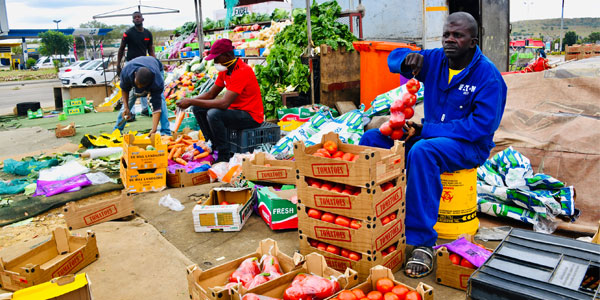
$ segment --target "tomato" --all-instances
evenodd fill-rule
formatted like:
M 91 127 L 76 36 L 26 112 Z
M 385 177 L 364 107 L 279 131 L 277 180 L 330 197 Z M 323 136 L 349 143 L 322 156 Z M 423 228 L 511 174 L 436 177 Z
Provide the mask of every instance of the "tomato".
M 337 216 L 334 222 L 338 225 L 341 226 L 346 227 L 350 227 L 351 220 L 348 218 L 344 216 Z
M 379 129 L 382 135 L 386 136 L 390 136 L 392 132 L 392 129 L 389 121 L 387 121 L 381 125 Z
M 322 185 L 320 181 L 316 181 L 312 182 L 310 186 L 313 187 L 318 188 L 320 189 Z
M 356 190 L 353 194 L 355 196 L 360 195 L 360 190 Z
M 345 161 L 353 161 L 353 160 L 355 156 L 354 154 L 350 153 L 345 153 L 342 158 Z
M 348 258 L 355 261 L 358 261 L 362 258 L 362 254 L 357 253 L 352 251 L 350 251 Z
M 319 242 L 317 246 L 318 249 L 324 251 L 328 250 L 327 249 L 327 244 L 323 243 L 324 242 Z
M 331 190 L 332 191 L 339 192 L 337 193 L 342 193 L 342 192 L 344 188 L 344 186 L 340 184 L 338 184 L 334 186 Z
M 352 195 L 352 191 L 347 189 L 344 189 L 342 192 L 343 194 Z
M 381 187 L 382 191 L 386 191 L 394 187 L 394 184 L 391 182 L 387 182 L 383 184 L 382 185 Z
M 346 249 L 341 249 L 341 256 L 348 258 L 350 253 L 350 251 Z
M 319 152 L 315 152 L 313 155 L 313 156 L 322 157 L 326 157 L 323 153 Z
M 367 294 L 367 298 L 371 300 L 382 300 L 383 298 L 383 294 L 381 292 L 377 291 L 372 291 Z
M 325 157 L 329 157 L 330 159 L 331 155 L 330 152 L 327 150 L 323 148 L 319 149 L 315 152 L 320 153 L 322 153 Z
M 389 223 L 390 222 L 392 221 L 390 220 L 389 216 L 385 216 L 381 221 L 383 226 L 384 225 L 385 225 Z
M 337 160 L 342 160 L 342 158 L 340 157 L 335 157 L 332 159 Z
M 326 248 L 326 251 L 337 255 L 340 255 L 340 248 L 336 246 L 332 245 L 328 245 Z
M 222 205 L 228 205 L 230 204 L 226 201 L 223 201 L 219 204 Z
M 400 298 L 395 294 L 391 292 L 388 292 L 384 294 L 384 300 L 400 300 Z
M 421 296 L 415 291 L 409 291 L 406 295 L 405 300 L 421 300 Z
M 450 261 L 454 264 L 456 265 L 460 265 L 461 257 L 459 255 L 455 254 L 450 254 L 449 257 Z
M 360 289 L 356 288 L 356 289 L 351 290 L 357 298 L 357 299 L 361 299 L 366 297 L 365 292 Z
M 390 137 L 392 140 L 399 140 L 403 137 L 404 133 L 402 129 L 394 129 L 391 134 Z
M 396 213 L 390 213 L 392 214 L 388 215 L 390 217 L 390 221 L 391 221 L 395 220 L 397 216 Z
M 361 228 L 361 226 L 362 226 L 360 221 L 356 220 L 352 220 L 350 224 L 350 228 L 357 229 Z
M 311 246 L 316 248 L 318 246 L 319 242 L 316 240 L 312 239 L 308 239 L 308 241 Z
M 392 128 L 393 129 L 402 129 L 402 128 L 405 124 L 405 118 L 403 114 L 404 113 L 399 112 L 401 113 L 396 113 L 391 115 L 390 117 L 390 121 L 389 121 Z
M 413 117 L 414 115 L 414 109 L 412 107 L 409 107 L 405 108 L 403 112 L 405 116 L 405 119 L 409 119 Z
M 392 253 L 392 252 L 396 251 L 396 246 L 394 245 L 389 246 L 386 250 L 388 253 Z
M 386 249 L 382 250 L 381 252 L 383 256 L 384 257 L 388 255 L 389 254 Z
M 351 160 L 351 161 L 355 161 L 358 160 L 358 155 L 354 155 L 352 159 Z
M 336 143 L 333 141 L 327 141 L 323 144 L 323 148 L 329 152 L 329 154 L 333 155 L 334 154 L 338 151 L 338 147 Z
M 394 101 L 390 107 L 390 112 L 392 115 L 396 113 L 401 112 L 405 106 L 405 102 L 401 99 L 397 99 L 399 100 Z
M 314 209 L 310 208 L 307 213 L 310 218 L 320 219 L 323 213 L 321 211 Z
M 326 212 L 321 216 L 321 220 L 330 223 L 334 223 L 335 219 L 335 215 L 334 215 L 330 213 Z
M 403 109 L 400 111 L 402 111 L 415 105 L 416 103 L 416 95 L 408 93 L 405 93 L 402 98 L 404 105 Z M 408 120 L 408 117 L 407 118 Z
M 357 298 L 355 294 L 351 291 L 347 290 L 342 290 L 338 295 L 338 299 L 341 300 L 356 300 Z
M 376 283 L 376 288 L 378 292 L 384 293 L 391 292 L 394 286 L 394 284 L 392 280 L 388 278 L 380 278 Z
M 326 182 L 321 185 L 321 189 L 328 190 L 328 191 L 333 189 L 334 185 L 334 184 L 330 182 Z
M 407 82 L 405 86 L 408 92 L 412 94 L 416 94 L 419 91 L 420 87 L 420 82 L 417 80 L 413 78 Z
M 333 158 L 339 157 L 341 158 L 344 154 L 344 152 L 343 151 L 339 151 L 339 150 L 333 154 L 332 157 Z
M 477 269 L 477 267 L 467 260 L 468 259 L 462 258 L 462 261 L 461 259 L 460 264 L 461 266 L 473 269 Z
M 406 287 L 402 285 L 397 285 L 392 289 L 392 293 L 396 294 L 401 299 L 405 299 L 406 295 L 410 290 Z

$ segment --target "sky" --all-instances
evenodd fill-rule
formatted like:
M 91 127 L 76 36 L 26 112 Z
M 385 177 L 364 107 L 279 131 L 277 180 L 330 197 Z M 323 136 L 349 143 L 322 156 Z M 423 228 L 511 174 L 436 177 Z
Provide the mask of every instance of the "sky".
M 9 29 L 38 29 L 55 28 L 56 24 L 52 20 L 62 20 L 59 24 L 60 28 L 77 27 L 81 24 L 93 20 L 92 16 L 137 5 L 139 0 L 0 0 L 6 2 Z M 178 9 L 180 13 L 157 15 L 146 15 L 144 25 L 148 27 L 155 27 L 167 29 L 173 29 L 188 21 L 195 21 L 193 0 L 172 0 L 168 1 L 150 0 L 143 0 L 141 5 Z M 561 18 L 561 0 L 510 0 L 510 21 L 552 18 Z M 565 18 L 593 17 L 600 17 L 600 0 L 565 0 Z M 203 16 L 212 18 L 214 9 L 222 9 L 223 0 L 202 0 Z M 125 17 L 106 18 L 97 20 L 110 25 L 131 24 L 131 16 Z M 118 13 L 132 13 L 135 8 L 131 8 Z M 156 9 L 148 8 L 142 8 L 142 12 L 156 11 Z M 382 1 L 380 0 L 363 0 L 364 4 L 368 9 L 368 1 Z M 341 3 L 349 0 L 337 0 Z

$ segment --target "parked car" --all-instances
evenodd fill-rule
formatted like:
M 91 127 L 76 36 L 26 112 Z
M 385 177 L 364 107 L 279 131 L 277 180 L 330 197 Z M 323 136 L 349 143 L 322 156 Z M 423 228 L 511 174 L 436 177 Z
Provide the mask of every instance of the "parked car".
M 104 67 L 101 60 L 97 59 L 89 62 L 78 70 L 73 71 L 64 73 L 63 75 L 59 77 L 63 85 L 87 85 L 108 82 L 112 81 L 115 76 L 116 76 L 116 72 L 108 69 L 109 61 L 104 59 Z
M 59 68 L 59 72 L 58 76 L 59 78 L 64 76 L 64 73 L 73 71 L 81 69 L 84 66 L 89 62 L 91 61 L 89 60 L 78 60 L 80 61 L 76 61 L 69 65 L 64 67 Z
M 32 69 L 37 70 L 37 69 L 41 69 L 54 68 L 54 62 L 52 61 L 60 61 L 63 63 L 61 64 L 71 63 L 75 61 L 75 57 L 73 55 L 63 56 L 57 55 L 53 55 L 55 56 L 43 56 L 39 58 L 34 66 L 32 66 Z

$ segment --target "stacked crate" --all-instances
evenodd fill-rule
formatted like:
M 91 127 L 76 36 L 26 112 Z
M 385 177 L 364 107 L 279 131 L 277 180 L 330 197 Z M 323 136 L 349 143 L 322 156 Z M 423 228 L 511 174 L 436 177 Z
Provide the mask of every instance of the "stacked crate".
M 398 142 L 389 150 L 385 149 L 343 144 L 335 133 L 324 134 L 321 144 L 306 147 L 302 141 L 294 144 L 294 153 L 296 161 L 296 175 L 298 194 L 298 213 L 300 250 L 303 255 L 313 252 L 317 252 L 325 257 L 329 265 L 338 270 L 355 269 L 363 280 L 368 277 L 370 269 L 376 265 L 382 265 L 398 272 L 404 262 L 405 240 L 405 230 L 404 226 L 405 206 L 404 143 Z M 353 161 L 338 160 L 313 155 L 327 141 L 334 141 L 340 151 L 357 155 L 357 159 Z M 309 209 L 314 209 L 360 222 L 361 226 L 352 228 L 309 217 Z M 326 190 L 310 185 L 316 180 L 324 180 L 353 191 L 352 195 L 345 191 Z M 397 217 L 384 225 L 382 221 L 392 214 Z M 323 245 L 334 245 L 328 249 L 333 251 L 323 250 Z M 336 247 L 340 249 L 340 254 L 336 254 Z
M 152 134 L 149 138 L 137 137 L 132 134 L 128 134 L 123 137 L 123 153 L 120 166 L 120 176 L 126 191 L 130 193 L 139 193 L 149 191 L 156 191 L 166 188 L 166 169 L 168 165 L 168 158 L 167 145 L 162 143 L 161 138 L 159 134 Z
M 86 98 L 74 98 L 76 99 L 71 99 L 63 100 L 63 111 L 67 116 L 71 115 L 75 115 L 84 114 L 85 110 Z

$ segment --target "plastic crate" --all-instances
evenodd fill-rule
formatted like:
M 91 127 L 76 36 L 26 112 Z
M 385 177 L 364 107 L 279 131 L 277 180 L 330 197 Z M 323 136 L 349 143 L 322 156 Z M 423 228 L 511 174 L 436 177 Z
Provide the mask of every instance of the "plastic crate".
M 189 58 L 199 56 L 199 50 L 194 51 L 180 52 L 180 57 L 183 58 Z
M 189 43 L 185 45 L 185 47 L 189 47 L 193 50 L 199 49 L 199 43 Z
M 244 57 L 245 55 L 245 50 L 243 49 L 234 49 L 234 55 L 237 56 Z
M 274 144 L 278 142 L 280 138 L 280 127 L 276 124 L 264 122 L 259 127 L 250 129 L 238 130 L 228 129 L 228 134 L 230 145 L 230 151 L 234 153 L 244 153 L 253 151 L 254 149 L 263 144 Z
M 86 98 L 82 97 L 83 98 L 79 98 L 63 100 L 63 108 L 66 107 L 73 107 L 80 106 L 86 104 Z
M 27 113 L 28 119 L 42 118 L 43 116 L 43 112 L 41 108 L 36 111 L 34 111 L 28 110 Z
M 65 114 L 65 115 L 69 116 L 70 115 L 77 115 L 84 114 L 85 112 L 85 106 L 83 103 L 83 105 L 68 107 L 64 107 L 63 110 Z
M 472 274 L 468 282 L 467 295 L 472 299 L 487 299 L 502 300 L 533 299 L 547 300 L 558 299 L 596 299 L 599 295 L 598 284 L 600 280 L 600 245 L 547 234 L 538 233 L 520 229 L 512 229 L 508 236 L 501 242 L 494 252 L 479 269 Z

